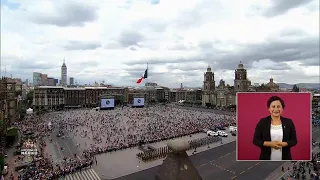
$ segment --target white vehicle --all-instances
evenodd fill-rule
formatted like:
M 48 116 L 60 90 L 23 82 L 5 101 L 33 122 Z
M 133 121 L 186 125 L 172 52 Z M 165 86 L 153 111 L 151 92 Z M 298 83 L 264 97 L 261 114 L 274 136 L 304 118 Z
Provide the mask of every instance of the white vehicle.
M 207 131 L 207 135 L 210 136 L 218 136 L 218 133 L 213 131 Z
M 185 101 L 186 100 L 179 100 L 178 103 L 183 104 Z
M 229 136 L 228 135 L 226 132 L 222 131 L 217 131 L 218 136 L 225 137 Z
M 238 130 L 237 129 L 237 127 L 235 126 L 230 126 L 229 129 L 230 132 Z

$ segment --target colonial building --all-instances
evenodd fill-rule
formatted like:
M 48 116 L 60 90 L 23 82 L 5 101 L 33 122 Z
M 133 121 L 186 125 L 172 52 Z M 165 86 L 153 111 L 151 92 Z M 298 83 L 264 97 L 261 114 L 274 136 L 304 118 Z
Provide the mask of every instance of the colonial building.
M 4 120 L 7 125 L 11 125 L 14 122 L 19 118 L 18 107 L 19 101 L 21 100 L 22 90 L 22 83 L 21 79 L 17 79 L 5 77 L 0 78 L 0 121 Z
M 116 87 L 108 88 L 110 87 L 87 87 L 73 88 L 69 88 L 58 86 L 38 86 L 40 87 L 35 87 L 34 92 L 34 96 L 33 105 L 35 110 L 39 109 L 54 110 L 68 108 L 94 107 L 99 106 L 102 95 L 103 96 L 109 95 L 114 97 L 117 104 L 122 103 L 128 103 L 128 88 Z
M 216 88 L 215 84 L 214 73 L 211 68 L 212 67 L 208 66 L 207 70 L 208 71 L 204 73 L 203 91 L 202 104 L 204 106 L 217 106 L 221 107 L 225 106 L 236 105 L 236 93 L 239 92 L 245 92 L 254 91 L 251 85 L 251 81 L 247 78 L 247 71 L 244 67 L 244 65 L 240 62 L 237 69 L 235 71 L 234 86 L 226 85 L 224 80 L 222 78 L 220 81 L 218 86 Z
M 128 100 L 129 104 L 133 102 L 133 98 L 138 96 L 140 97 L 144 97 L 146 103 L 169 102 L 177 102 L 181 100 L 183 100 L 187 103 L 193 103 L 191 104 L 197 103 L 201 104 L 202 94 L 202 89 L 186 89 L 182 88 L 174 89 L 170 89 L 166 87 L 156 85 L 154 86 L 146 86 L 142 88 L 129 88 L 128 95 Z
M 270 78 L 270 81 L 266 84 L 266 88 L 267 87 L 270 89 L 268 90 L 272 92 L 276 92 L 280 91 L 279 85 L 274 82 L 273 78 Z
M 215 105 L 220 107 L 225 106 L 235 105 L 235 99 L 236 99 L 235 95 L 236 95 L 233 88 L 229 85 L 228 84 L 226 85 L 224 80 L 222 79 L 221 79 L 218 86 L 217 85 L 216 92 L 216 103 Z
M 171 89 L 169 93 L 169 101 L 172 102 L 180 102 L 178 101 L 183 100 L 186 102 L 184 103 L 201 104 L 202 100 L 202 89 L 185 89 L 181 88 L 179 89 Z
M 255 91 L 258 92 L 277 92 L 282 91 L 279 86 L 279 85 L 274 82 L 273 78 L 270 78 L 269 82 L 266 84 L 264 84 L 264 83 L 259 86 L 255 87 Z

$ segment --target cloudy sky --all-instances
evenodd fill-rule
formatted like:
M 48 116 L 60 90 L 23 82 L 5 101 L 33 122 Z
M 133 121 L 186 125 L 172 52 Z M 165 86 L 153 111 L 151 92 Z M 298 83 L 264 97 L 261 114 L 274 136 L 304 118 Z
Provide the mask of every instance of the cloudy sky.
M 215 81 L 222 79 L 233 86 L 234 71 L 241 60 L 248 70 L 248 77 L 254 83 L 262 83 L 267 82 L 271 76 L 278 82 L 296 83 L 301 82 L 319 82 L 319 0 L 230 0 L 226 1 L 216 0 L 69 0 L 1 0 L 1 72 L 4 76 L 6 65 L 6 74 L 31 80 L 33 71 L 49 74 L 47 75 L 60 79 L 60 68 L 65 57 L 69 75 L 82 84 L 97 81 L 118 85 L 135 85 L 136 80 L 142 75 L 148 64 L 149 70 L 149 76 L 148 81 L 171 87 L 179 87 L 181 82 L 187 86 L 202 86 L 203 74 L 209 63 L 215 73 Z

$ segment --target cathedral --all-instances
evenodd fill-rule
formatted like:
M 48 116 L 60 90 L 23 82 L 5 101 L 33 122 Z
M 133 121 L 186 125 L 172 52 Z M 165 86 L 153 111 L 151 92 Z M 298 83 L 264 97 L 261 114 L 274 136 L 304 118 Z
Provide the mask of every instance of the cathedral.
M 215 80 L 215 76 L 210 66 L 208 66 L 207 70 L 204 74 L 203 90 L 202 101 L 202 105 L 205 106 L 213 106 L 222 107 L 236 105 L 236 93 L 239 92 L 251 92 L 256 91 L 252 88 L 251 83 L 251 82 L 247 77 L 247 71 L 244 67 L 244 66 L 240 61 L 240 63 L 235 71 L 234 86 L 231 86 L 224 83 L 226 82 L 222 79 L 220 80 L 218 86 L 216 86 Z

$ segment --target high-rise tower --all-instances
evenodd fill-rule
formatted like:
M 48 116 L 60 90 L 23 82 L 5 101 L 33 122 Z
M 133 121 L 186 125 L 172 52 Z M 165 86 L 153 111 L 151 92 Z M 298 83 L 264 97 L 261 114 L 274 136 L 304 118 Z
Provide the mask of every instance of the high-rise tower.
M 62 86 L 66 86 L 67 84 L 67 67 L 65 63 L 65 59 L 64 58 L 63 63 L 61 67 L 61 81 L 60 82 L 62 83 L 60 83 Z

